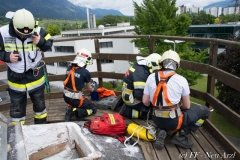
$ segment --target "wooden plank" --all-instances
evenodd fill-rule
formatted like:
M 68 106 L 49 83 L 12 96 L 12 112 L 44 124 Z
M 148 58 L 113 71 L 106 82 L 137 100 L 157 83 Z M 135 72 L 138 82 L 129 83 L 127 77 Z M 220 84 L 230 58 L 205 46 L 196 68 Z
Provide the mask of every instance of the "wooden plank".
M 158 157 L 155 151 L 151 142 L 146 141 L 139 139 L 138 144 L 141 148 L 143 152 L 144 156 L 146 160 L 150 159 L 153 160 L 158 160 Z M 125 118 L 126 123 L 129 124 L 133 122 L 132 119 Z M 135 141 L 137 141 L 137 137 L 133 137 L 131 138 Z
M 82 157 L 86 157 L 86 156 L 79 145 L 74 141 L 75 145 L 77 151 L 81 158 Z
M 201 147 L 194 137 L 193 138 L 192 134 L 191 134 L 187 136 L 192 143 L 193 143 L 193 147 L 191 148 L 191 152 L 186 155 L 190 160 L 191 158 L 194 159 L 203 160 L 210 159 L 208 158 L 207 157 L 207 156 L 205 152 Z
M 211 133 L 212 136 L 215 137 L 216 140 L 223 146 L 227 153 L 231 154 L 235 154 L 235 157 L 233 158 L 240 159 L 240 150 L 223 135 L 209 120 L 205 120 L 204 125 L 204 126 L 209 133 Z
M 210 94 L 207 94 L 207 99 L 206 99 L 209 104 L 214 107 L 215 111 L 216 110 L 227 119 L 234 125 L 240 129 L 240 115 L 234 111 L 232 109 L 228 107 L 223 103 Z
M 63 142 L 63 143 L 52 145 L 46 147 L 42 149 L 38 150 L 39 151 L 32 154 L 29 156 L 29 160 L 37 160 L 49 157 L 60 152 L 64 150 L 67 144 L 67 142 Z
M 170 137 L 168 135 L 165 140 L 165 147 L 167 151 L 169 154 L 170 159 L 174 159 L 172 160 L 177 159 L 183 159 L 183 156 L 182 158 L 181 154 L 177 148 L 175 144 L 174 144 L 170 141 Z
M 218 153 L 211 145 L 201 133 L 198 129 L 197 131 L 193 132 L 192 134 L 194 138 L 198 143 L 207 155 L 207 157 L 211 158 L 209 159 L 213 158 L 217 158 L 213 156 L 217 155 L 215 156 L 219 155 Z
M 226 154 L 226 151 L 224 149 L 216 140 L 204 127 L 200 127 L 199 130 L 203 135 L 209 142 L 212 146 L 218 153 L 220 155 L 224 155 L 225 152 Z M 222 158 L 225 160 L 230 160 L 233 158 Z
M 176 145 L 176 146 L 178 149 L 180 153 L 179 152 L 179 157 L 182 158 L 184 158 L 184 160 L 197 159 L 196 155 L 195 157 L 194 155 L 194 151 L 193 153 L 191 149 L 186 149 Z M 188 135 L 189 139 L 191 136 L 192 135 Z

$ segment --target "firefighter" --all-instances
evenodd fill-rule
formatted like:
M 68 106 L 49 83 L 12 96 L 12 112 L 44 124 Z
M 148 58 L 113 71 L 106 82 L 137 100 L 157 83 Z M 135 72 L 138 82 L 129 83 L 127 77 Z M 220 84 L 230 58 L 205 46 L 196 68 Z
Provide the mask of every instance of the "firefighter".
M 192 131 L 196 131 L 199 127 L 209 115 L 210 111 L 206 106 L 196 106 L 190 107 L 190 91 L 188 83 L 186 79 L 182 76 L 176 73 L 176 69 L 180 67 L 180 57 L 175 51 L 169 50 L 162 55 L 160 66 L 161 65 L 162 69 L 159 72 L 151 74 L 148 78 L 144 89 L 144 93 L 142 101 L 145 106 L 152 106 L 154 110 L 152 118 L 157 127 L 160 129 L 155 142 L 155 146 L 159 149 L 162 149 L 164 146 L 164 140 L 166 136 L 166 131 L 173 131 L 171 142 L 184 148 L 192 148 L 193 144 L 186 136 Z
M 86 69 L 87 65 L 92 65 L 93 63 L 92 56 L 90 52 L 87 49 L 83 48 L 77 52 L 76 58 L 73 60 L 67 70 L 66 75 L 65 81 L 63 82 L 64 86 L 64 92 L 63 97 L 65 101 L 68 105 L 66 108 L 65 121 L 67 122 L 71 120 L 72 116 L 76 115 L 79 118 L 83 118 L 90 115 L 95 114 L 97 110 L 96 109 L 95 105 L 92 103 L 87 99 L 83 97 L 83 93 L 82 91 L 86 83 L 87 90 L 91 92 L 96 91 L 97 87 L 97 85 L 91 80 L 91 76 L 89 71 Z
M 124 103 L 120 111 L 118 112 L 123 116 L 129 118 L 133 118 L 146 119 L 147 117 L 148 110 L 149 108 L 144 106 L 142 102 L 143 90 L 145 86 L 147 78 L 154 70 L 159 70 L 160 68 L 159 64 L 161 59 L 161 56 L 157 53 L 153 53 L 148 56 L 144 58 L 145 57 L 138 56 L 136 57 L 137 63 L 136 63 L 131 67 L 127 70 L 123 79 L 122 94 L 122 99 Z
M 52 45 L 52 41 L 50 38 L 51 36 L 42 28 L 38 26 L 35 26 L 35 21 L 33 16 L 31 12 L 25 9 L 19 9 L 14 13 L 12 18 L 9 24 L 1 27 L 0 30 L 0 60 L 4 61 L 8 67 L 7 75 L 8 81 L 8 91 L 10 98 L 10 115 L 11 121 L 14 125 L 19 122 L 23 124 L 25 123 L 26 110 L 27 100 L 27 91 L 29 95 L 33 104 L 34 118 L 35 124 L 39 124 L 46 123 L 47 113 L 45 105 L 44 94 L 45 83 L 44 72 L 43 68 L 45 63 L 42 60 L 42 52 L 46 51 L 51 49 Z

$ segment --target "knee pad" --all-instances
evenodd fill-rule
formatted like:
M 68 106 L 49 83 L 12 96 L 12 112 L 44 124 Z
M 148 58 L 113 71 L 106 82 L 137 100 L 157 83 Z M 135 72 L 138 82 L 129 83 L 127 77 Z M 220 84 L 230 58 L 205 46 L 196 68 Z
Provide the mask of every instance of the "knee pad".
M 33 105 L 33 108 L 34 112 L 41 112 L 46 108 L 45 104 L 44 93 L 40 93 L 34 94 L 34 93 L 30 95 Z
M 26 103 L 25 98 L 16 99 L 12 99 L 11 97 L 10 101 L 11 99 L 10 110 L 10 117 L 15 118 L 21 118 L 26 116 Z

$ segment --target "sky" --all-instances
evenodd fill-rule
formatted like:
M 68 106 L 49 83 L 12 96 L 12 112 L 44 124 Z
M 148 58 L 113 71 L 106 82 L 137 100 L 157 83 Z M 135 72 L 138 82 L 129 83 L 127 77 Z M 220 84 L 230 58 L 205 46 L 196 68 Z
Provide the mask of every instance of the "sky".
M 124 14 L 125 15 L 132 16 L 134 15 L 133 6 L 132 0 L 71 0 L 67 0 L 75 4 L 78 4 L 85 7 L 92 8 L 93 8 L 112 9 L 117 10 Z M 176 6 L 179 6 L 184 5 L 188 7 L 194 6 L 199 7 L 203 7 L 216 2 L 225 1 L 223 0 L 177 0 L 176 2 Z M 143 0 L 133 0 L 134 1 L 138 3 L 140 6 Z

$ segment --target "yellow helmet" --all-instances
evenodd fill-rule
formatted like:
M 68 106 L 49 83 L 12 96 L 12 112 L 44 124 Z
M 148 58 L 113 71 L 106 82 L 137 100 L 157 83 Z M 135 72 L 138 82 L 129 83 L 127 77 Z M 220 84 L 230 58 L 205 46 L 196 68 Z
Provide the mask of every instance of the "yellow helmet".
M 150 55 L 146 57 L 147 66 L 152 69 L 150 70 L 151 74 L 154 70 L 158 70 L 162 68 L 160 68 L 160 64 L 161 56 L 157 53 L 154 53 L 150 54 Z
M 80 67 L 82 67 L 86 65 L 92 65 L 93 63 L 92 57 L 91 53 L 86 49 L 84 48 L 78 51 L 76 56 L 74 60 L 73 59 L 72 64 L 75 64 L 79 66 Z
M 20 9 L 15 12 L 13 16 L 13 25 L 16 33 L 21 37 L 30 37 L 32 35 L 35 24 L 35 21 L 33 16 L 32 13 L 27 10 L 23 8 L 24 9 Z
M 180 58 L 178 54 L 178 53 L 170 49 L 170 50 L 167 51 L 163 53 L 161 60 L 161 63 L 165 69 L 171 69 L 175 70 L 180 67 Z

